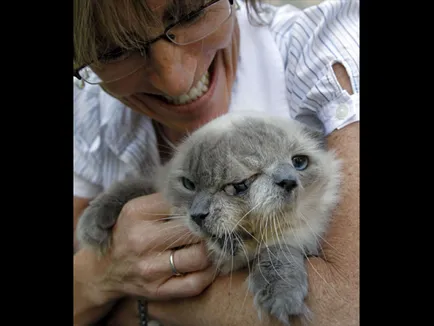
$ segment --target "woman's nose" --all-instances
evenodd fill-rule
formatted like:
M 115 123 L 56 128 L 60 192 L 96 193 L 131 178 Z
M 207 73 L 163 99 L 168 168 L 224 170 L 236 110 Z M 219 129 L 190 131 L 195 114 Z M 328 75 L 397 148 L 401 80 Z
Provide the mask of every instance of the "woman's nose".
M 165 41 L 161 41 L 155 43 L 151 49 L 151 61 L 152 71 L 146 76 L 150 79 L 149 81 L 155 89 L 168 96 L 179 96 L 186 93 L 194 86 L 193 84 L 197 67 L 199 52 L 194 56 L 194 51 L 190 53 L 188 50 L 188 46 L 181 46 Z

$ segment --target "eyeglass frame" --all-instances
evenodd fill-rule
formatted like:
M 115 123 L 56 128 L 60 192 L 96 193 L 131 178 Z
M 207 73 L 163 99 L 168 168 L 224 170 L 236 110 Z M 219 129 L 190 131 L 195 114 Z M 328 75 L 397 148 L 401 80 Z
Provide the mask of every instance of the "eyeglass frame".
M 176 22 L 172 23 L 167 26 L 162 34 L 149 41 L 144 42 L 144 43 L 140 49 L 135 49 L 138 50 L 143 57 L 144 50 L 142 50 L 161 39 L 168 41 L 177 45 L 182 45 L 175 42 L 167 35 L 170 29 L 186 20 L 192 16 L 196 15 L 205 9 L 216 3 L 221 0 L 211 0 L 210 2 L 202 6 L 198 9 L 183 16 L 178 20 Z M 79 80 L 85 81 L 80 75 L 78 71 L 90 65 L 94 62 L 90 62 L 79 67 L 80 68 L 73 69 L 73 77 L 75 77 Z M 235 0 L 228 0 L 231 6 L 234 4 Z M 198 38 L 198 40 L 191 42 L 192 43 L 202 40 Z M 113 50 L 122 49 L 119 47 Z M 185 45 L 190 44 L 190 43 L 186 43 Z M 205 37 L 209 35 L 203 36 Z

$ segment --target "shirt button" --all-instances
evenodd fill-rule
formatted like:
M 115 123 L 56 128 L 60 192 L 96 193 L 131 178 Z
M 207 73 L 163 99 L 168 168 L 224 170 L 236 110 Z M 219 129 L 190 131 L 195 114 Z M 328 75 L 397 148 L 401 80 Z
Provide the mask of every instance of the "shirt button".
M 336 118 L 340 120 L 342 120 L 346 118 L 349 110 L 347 105 L 345 104 L 341 104 L 337 107 L 336 112 Z

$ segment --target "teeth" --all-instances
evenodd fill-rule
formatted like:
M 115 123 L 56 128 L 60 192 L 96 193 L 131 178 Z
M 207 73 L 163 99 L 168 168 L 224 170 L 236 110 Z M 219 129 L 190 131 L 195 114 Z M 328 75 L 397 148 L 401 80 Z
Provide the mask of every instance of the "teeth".
M 163 96 L 171 103 L 173 103 L 178 105 L 187 104 L 195 100 L 200 97 L 208 91 L 209 79 L 209 72 L 207 71 L 201 78 L 195 86 L 191 88 L 189 92 L 185 94 L 183 94 L 177 97 Z

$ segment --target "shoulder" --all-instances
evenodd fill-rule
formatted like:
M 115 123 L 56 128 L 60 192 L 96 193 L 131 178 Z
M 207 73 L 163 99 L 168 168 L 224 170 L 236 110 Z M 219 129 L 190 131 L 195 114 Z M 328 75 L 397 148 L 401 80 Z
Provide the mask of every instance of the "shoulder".
M 359 44 L 359 1 L 335 0 L 325 0 L 316 5 L 308 7 L 302 10 L 290 5 L 285 5 L 277 8 L 270 25 L 270 30 L 283 55 L 287 58 L 292 56 L 291 52 L 297 55 L 296 51 L 313 51 L 319 49 L 331 56 L 340 57 L 345 57 L 347 48 L 358 48 Z
M 359 13 L 360 5 L 359 0 L 350 1 L 346 0 L 323 0 L 317 4 L 301 9 L 289 4 L 277 7 L 274 12 L 273 18 L 270 25 L 273 32 L 278 33 L 282 36 L 289 35 L 297 28 L 304 29 L 312 35 L 318 34 L 321 30 L 329 28 L 328 24 L 336 24 L 343 28 L 352 24 L 359 25 Z M 311 27 L 316 27 L 313 31 Z
M 270 25 L 271 32 L 284 62 L 285 78 L 292 117 L 304 119 L 308 116 L 314 116 L 321 121 L 327 134 L 359 119 L 359 104 L 358 100 L 359 86 L 359 1 L 333 0 L 334 1 L 325 0 L 318 4 L 301 10 L 289 5 L 282 6 L 277 9 Z M 334 71 L 336 63 L 345 68 L 351 84 L 352 94 L 348 94 L 339 83 Z

